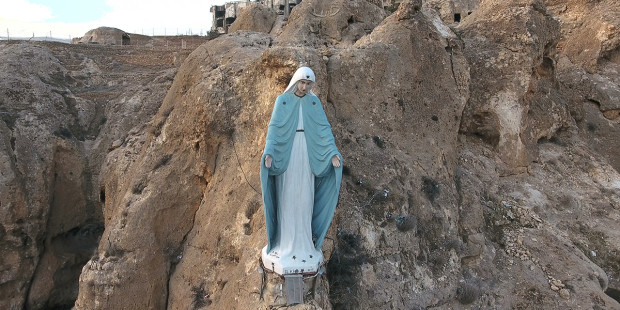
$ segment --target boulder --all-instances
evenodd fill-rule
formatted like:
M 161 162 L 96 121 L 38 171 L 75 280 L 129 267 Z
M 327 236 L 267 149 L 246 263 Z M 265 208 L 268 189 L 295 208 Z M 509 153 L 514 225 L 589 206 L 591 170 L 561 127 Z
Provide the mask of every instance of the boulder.
M 349 46 L 372 31 L 386 16 L 386 12 L 376 5 L 363 0 L 342 0 L 326 2 L 310 0 L 302 2 L 293 9 L 285 26 L 276 40 L 279 44 L 293 46 L 310 46 L 319 48 L 328 45 L 338 45 Z
M 571 0 L 563 1 L 554 0 L 546 2 L 549 9 L 562 25 L 562 37 L 558 44 L 558 49 L 574 63 L 588 71 L 588 73 L 594 73 L 608 62 L 619 63 L 620 47 L 620 21 L 617 15 L 617 3 L 613 1 L 585 1 Z
M 272 29 L 277 17 L 275 10 L 257 3 L 253 3 L 243 8 L 231 26 L 229 27 L 228 32 L 231 33 L 241 30 L 245 30 L 269 33 Z
M 617 144 L 617 133 L 620 129 L 620 87 L 620 79 L 618 75 L 620 68 L 620 36 L 618 31 L 620 24 L 617 15 L 613 14 L 616 3 L 612 1 L 548 1 L 549 9 L 561 24 L 562 37 L 558 43 L 558 49 L 562 55 L 557 62 L 558 73 L 557 77 L 563 91 L 570 95 L 567 99 L 570 104 L 570 110 L 578 125 L 581 133 L 587 143 L 604 157 L 616 170 L 620 172 L 620 159 L 613 146 Z
M 472 83 L 478 86 L 473 89 L 465 110 L 460 130 L 465 134 L 477 136 L 496 149 L 507 166 L 508 172 L 522 169 L 537 158 L 536 142 L 542 138 L 550 139 L 556 131 L 569 125 L 570 119 L 567 107 L 558 91 L 554 88 L 556 53 L 554 47 L 559 36 L 559 25 L 546 11 L 544 4 L 537 0 L 526 0 L 514 2 L 489 1 L 480 4 L 479 8 L 458 26 L 458 32 L 465 42 L 465 52 L 472 69 L 471 74 Z

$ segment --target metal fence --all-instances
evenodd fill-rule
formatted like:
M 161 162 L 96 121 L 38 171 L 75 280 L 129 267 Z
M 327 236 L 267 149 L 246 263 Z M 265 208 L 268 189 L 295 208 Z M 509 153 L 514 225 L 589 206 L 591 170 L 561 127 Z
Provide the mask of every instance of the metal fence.
M 37 36 L 33 33 L 34 34 L 30 37 L 17 37 L 11 36 L 10 31 L 9 29 L 6 29 L 6 36 L 0 36 L 0 41 L 9 41 L 13 40 L 18 41 L 49 41 L 54 42 L 71 43 L 72 38 L 61 38 L 53 37 L 52 35 L 52 31 L 49 31 L 49 37 L 48 35 L 44 36 Z

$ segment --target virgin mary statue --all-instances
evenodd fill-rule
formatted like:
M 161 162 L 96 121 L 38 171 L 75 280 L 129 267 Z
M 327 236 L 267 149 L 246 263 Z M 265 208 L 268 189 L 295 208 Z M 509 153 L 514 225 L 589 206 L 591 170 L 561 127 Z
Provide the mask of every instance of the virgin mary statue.
M 268 240 L 262 251 L 262 259 L 264 267 L 281 275 L 290 274 L 315 274 L 323 263 L 322 244 L 333 217 L 338 200 L 342 174 L 342 157 L 335 144 L 331 128 L 319 99 L 312 90 L 315 83 L 315 75 L 309 67 L 301 67 L 295 73 L 284 93 L 277 97 L 268 128 L 265 147 L 261 162 L 260 174 Z

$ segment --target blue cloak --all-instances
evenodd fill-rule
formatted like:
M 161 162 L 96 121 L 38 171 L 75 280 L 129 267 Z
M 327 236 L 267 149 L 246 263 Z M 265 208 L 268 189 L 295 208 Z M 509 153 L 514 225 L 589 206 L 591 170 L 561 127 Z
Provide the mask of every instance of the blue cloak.
M 277 98 L 268 127 L 265 149 L 261 159 L 260 170 L 261 184 L 268 239 L 267 252 L 269 252 L 277 240 L 277 233 L 278 221 L 277 216 L 278 208 L 276 196 L 275 176 L 282 174 L 287 169 L 298 122 L 299 112 L 299 106 L 303 104 L 302 115 L 311 171 L 315 176 L 315 189 L 312 222 L 312 234 L 315 239 L 315 248 L 320 250 L 326 234 L 333 217 L 338 200 L 342 176 L 342 155 L 338 152 L 331 129 L 319 98 L 311 94 L 307 94 L 303 97 L 299 97 L 292 93 L 284 93 Z M 337 168 L 332 165 L 331 158 L 337 154 L 341 160 L 341 165 Z M 271 168 L 265 168 L 264 161 L 267 154 L 273 158 Z

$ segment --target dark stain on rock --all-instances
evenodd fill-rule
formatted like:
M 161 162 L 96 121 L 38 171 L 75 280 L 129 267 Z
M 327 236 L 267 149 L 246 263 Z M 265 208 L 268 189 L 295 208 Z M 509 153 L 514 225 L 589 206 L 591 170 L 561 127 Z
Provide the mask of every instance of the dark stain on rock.
M 385 144 L 382 138 L 378 136 L 374 136 L 373 139 L 374 143 L 379 147 L 381 148 L 385 148 Z
M 432 203 L 434 203 L 435 199 L 440 196 L 440 185 L 436 181 L 432 179 L 427 177 L 423 177 L 421 190 L 425 195 L 428 200 Z

